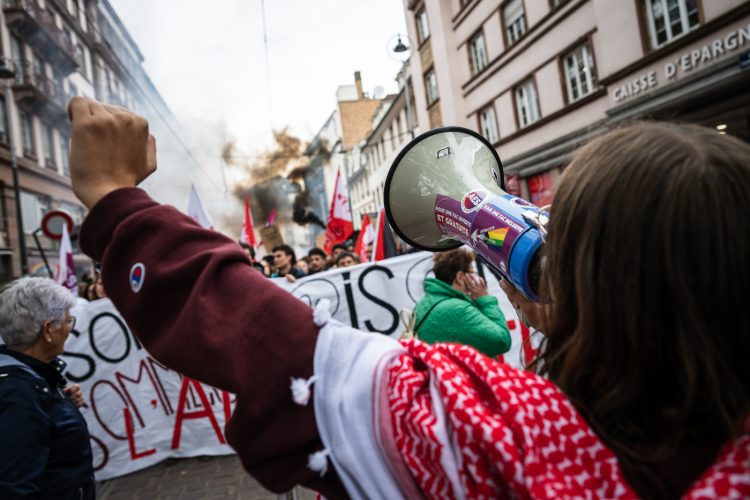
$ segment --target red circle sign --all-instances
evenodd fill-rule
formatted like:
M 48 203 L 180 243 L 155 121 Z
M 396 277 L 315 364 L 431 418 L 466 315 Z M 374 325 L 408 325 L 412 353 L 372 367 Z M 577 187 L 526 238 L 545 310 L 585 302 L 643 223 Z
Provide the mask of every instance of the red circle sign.
M 69 212 L 59 209 L 48 211 L 43 217 L 41 223 L 41 229 L 45 236 L 54 240 L 59 240 L 62 238 L 63 228 L 63 224 L 67 224 L 68 234 L 72 233 L 74 226 L 73 217 Z

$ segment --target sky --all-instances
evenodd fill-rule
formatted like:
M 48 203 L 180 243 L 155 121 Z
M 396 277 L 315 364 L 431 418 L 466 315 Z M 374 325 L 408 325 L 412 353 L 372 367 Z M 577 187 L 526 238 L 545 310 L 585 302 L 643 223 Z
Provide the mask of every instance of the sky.
M 264 0 L 269 63 L 267 67 L 263 31 L 263 1 L 256 0 L 109 0 L 144 56 L 143 66 L 180 124 L 177 132 L 190 153 L 171 137 L 157 137 L 159 170 L 143 185 L 155 199 L 186 212 L 191 182 L 195 184 L 217 228 L 228 234 L 238 232 L 241 226 L 242 206 L 231 194 L 234 184 L 247 184 L 247 163 L 254 161 L 273 145 L 271 130 L 287 128 L 304 142 L 310 141 L 335 109 L 337 86 L 354 84 L 354 71 L 361 71 L 364 90 L 372 95 L 378 86 L 388 93 L 397 91 L 395 78 L 401 64 L 390 51 L 398 33 L 406 33 L 403 0 Z M 222 145 L 230 140 L 236 143 L 235 155 L 239 158 L 235 165 L 227 165 L 221 161 Z
M 250 154 L 271 145 L 271 127 L 278 129 L 289 126 L 291 132 L 304 140 L 311 139 L 335 107 L 335 93 L 338 85 L 353 84 L 355 70 L 361 71 L 365 91 L 372 93 L 378 85 L 390 92 L 397 90 L 394 79 L 401 63 L 391 58 L 388 48 L 395 34 L 405 32 L 403 0 L 264 0 L 268 47 L 268 73 L 264 49 L 262 0 L 109 0 L 145 56 L 144 66 L 163 97 L 179 120 L 189 126 L 204 122 L 226 127 L 226 133 L 236 138 L 239 146 Z

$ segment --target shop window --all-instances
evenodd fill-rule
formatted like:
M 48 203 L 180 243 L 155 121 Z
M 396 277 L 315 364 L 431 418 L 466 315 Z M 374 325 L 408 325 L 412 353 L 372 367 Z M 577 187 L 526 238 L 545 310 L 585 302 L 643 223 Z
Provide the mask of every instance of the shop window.
M 658 48 L 687 33 L 699 24 L 699 16 L 697 4 L 697 0 L 644 0 L 647 19 L 652 48 Z
M 494 144 L 499 138 L 497 122 L 495 110 L 493 105 L 489 105 L 479 112 L 480 130 L 481 133 L 489 142 Z
M 527 182 L 529 191 L 530 201 L 534 204 L 540 207 L 551 204 L 553 199 L 552 178 L 550 171 L 528 178 Z
M 417 31 L 418 43 L 421 44 L 429 38 L 430 34 L 427 16 L 426 10 L 423 7 L 415 16 Z
M 469 41 L 469 49 L 471 73 L 473 76 L 483 70 L 488 65 L 488 60 L 484 38 L 483 33 L 480 32 Z
M 45 167 L 56 170 L 56 166 L 54 150 L 53 133 L 52 128 L 46 123 L 42 122 L 41 125 L 44 160 Z
M 517 42 L 526 32 L 526 22 L 523 1 L 521 0 L 511 0 L 503 9 L 503 17 L 506 36 L 507 45 L 511 46 Z
M 585 96 L 590 94 L 595 90 L 597 83 L 592 52 L 590 45 L 587 41 L 564 56 L 563 60 L 568 102 L 572 103 Z
M 536 87 L 533 79 L 528 79 L 515 89 L 518 118 L 519 124 L 521 128 L 525 127 L 537 121 L 540 117 L 539 107 L 538 105 Z
M 505 191 L 509 194 L 513 196 L 521 197 L 521 180 L 519 174 L 505 174 Z
M 438 100 L 439 96 L 436 75 L 434 69 L 430 69 L 425 75 L 424 79 L 426 88 L 427 100 L 428 105 L 431 105 Z
M 19 117 L 21 128 L 23 155 L 32 158 L 36 158 L 35 144 L 32 118 L 28 113 L 22 110 L 19 110 Z

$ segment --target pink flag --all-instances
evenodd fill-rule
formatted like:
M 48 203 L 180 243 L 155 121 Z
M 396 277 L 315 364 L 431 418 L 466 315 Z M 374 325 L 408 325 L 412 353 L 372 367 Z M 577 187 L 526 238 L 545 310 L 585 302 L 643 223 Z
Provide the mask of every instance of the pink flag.
M 276 210 L 274 209 L 273 208 L 266 224 L 268 226 L 272 225 L 274 223 L 276 216 Z
M 59 263 L 56 276 L 55 281 L 69 289 L 73 292 L 77 294 L 77 279 L 75 271 L 71 241 L 69 236 L 67 224 L 63 222 L 62 226 L 63 230 L 60 244 Z
M 343 242 L 353 233 L 353 225 L 351 212 L 346 185 L 340 175 L 340 170 L 337 173 L 335 186 L 325 234 L 326 238 L 324 249 L 330 255 L 333 245 Z
M 257 247 L 258 245 L 256 241 L 254 230 L 254 223 L 247 196 L 246 195 L 245 202 L 245 209 L 242 232 L 240 237 L 240 241 L 249 245 L 253 247 Z

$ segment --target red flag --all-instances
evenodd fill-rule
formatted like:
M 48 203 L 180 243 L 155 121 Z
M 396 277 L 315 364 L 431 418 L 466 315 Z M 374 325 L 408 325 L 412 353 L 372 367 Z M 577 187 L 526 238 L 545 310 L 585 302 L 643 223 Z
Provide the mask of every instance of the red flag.
M 274 223 L 276 216 L 276 210 L 274 209 L 273 208 L 266 224 L 268 226 L 272 225 Z
M 351 211 L 346 186 L 338 171 L 337 173 L 335 186 L 325 234 L 326 239 L 324 249 L 327 253 L 331 253 L 333 245 L 343 242 L 353 233 L 353 227 Z
M 368 262 L 370 256 L 367 251 L 368 246 L 373 243 L 375 234 L 368 214 L 365 214 L 362 219 L 361 229 L 354 249 L 355 253 L 360 256 L 361 262 Z
M 372 261 L 378 261 L 386 258 L 384 237 L 386 216 L 385 215 L 385 209 L 381 208 L 378 213 L 375 236 L 374 237 L 374 242 L 372 252 Z
M 258 245 L 255 237 L 254 228 L 254 223 L 251 211 L 250 209 L 248 197 L 246 195 L 245 204 L 245 208 L 242 232 L 240 237 L 240 241 L 253 247 L 257 247 Z

